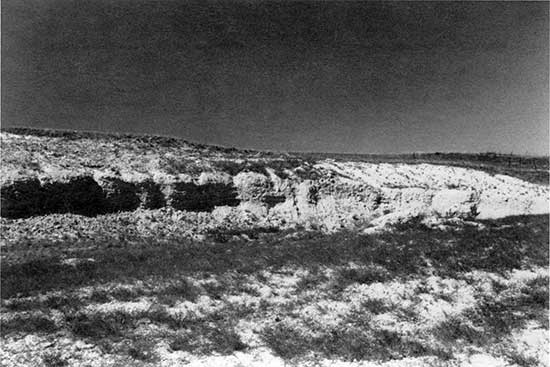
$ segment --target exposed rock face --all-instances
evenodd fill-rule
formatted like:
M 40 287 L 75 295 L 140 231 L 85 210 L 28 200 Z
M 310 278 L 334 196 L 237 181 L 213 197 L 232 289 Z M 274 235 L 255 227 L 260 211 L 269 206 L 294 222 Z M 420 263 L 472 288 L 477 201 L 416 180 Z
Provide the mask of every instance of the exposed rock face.
M 137 184 L 138 194 L 140 205 L 141 208 L 148 209 L 157 209 L 166 206 L 166 200 L 164 194 L 162 193 L 160 185 L 156 184 L 152 179 L 147 179 Z
M 496 218 L 512 215 L 549 213 L 549 186 L 533 184 L 509 176 L 493 175 L 471 169 L 425 164 L 377 164 L 326 160 L 305 166 L 280 164 L 277 169 L 268 167 L 269 160 L 256 159 L 253 165 L 246 165 L 241 158 L 232 160 L 223 154 L 216 153 L 207 160 L 185 145 L 179 151 L 185 162 L 191 162 L 197 170 L 181 172 L 172 166 L 171 171 L 165 169 L 151 152 L 135 158 L 143 160 L 143 166 L 121 166 L 113 163 L 100 169 L 89 162 L 59 165 L 53 160 L 31 164 L 29 169 L 4 169 L 1 187 L 1 217 L 18 218 L 56 213 L 73 213 L 91 216 L 101 214 L 142 210 L 153 210 L 168 207 L 177 211 L 200 212 L 202 224 L 206 221 L 213 225 L 253 225 L 258 223 L 280 227 L 300 225 L 330 231 L 342 228 L 361 229 L 423 215 L 434 220 L 444 218 L 455 218 L 461 220 L 477 218 Z M 38 138 L 21 138 L 23 145 Z M 123 159 L 131 163 L 129 149 Z M 234 167 L 234 172 L 222 171 L 223 167 Z M 222 159 L 224 164 L 216 165 Z
M 263 196 L 270 192 L 273 185 L 270 179 L 263 174 L 252 172 L 240 172 L 233 178 L 233 182 L 237 190 L 239 199 L 246 201 L 258 201 L 262 200 Z
M 431 206 L 434 212 L 438 215 L 444 217 L 468 217 L 472 218 L 477 216 L 477 211 L 478 193 L 473 190 L 468 190 L 449 189 L 445 190 L 442 190 L 433 195 Z
M 199 185 L 184 182 L 175 184 L 171 194 L 170 201 L 171 206 L 179 210 L 198 211 L 211 211 L 217 206 L 235 206 L 239 204 L 237 197 L 237 193 L 233 186 L 220 183 L 214 183 Z
M 99 180 L 99 184 L 103 190 L 104 200 L 104 210 L 108 212 L 125 211 L 131 211 L 137 209 L 140 205 L 140 198 L 138 195 L 138 189 L 136 185 L 132 183 L 123 181 L 122 179 L 115 177 L 104 177 Z
M 16 218 L 53 213 L 72 213 L 92 215 L 121 211 L 131 211 L 138 208 L 153 209 L 169 206 L 178 210 L 210 212 L 217 207 L 235 207 L 247 203 L 259 208 L 260 219 L 275 223 L 300 224 L 328 230 L 363 227 L 371 223 L 382 223 L 421 215 L 442 218 L 492 218 L 521 214 L 538 214 L 548 212 L 548 188 L 504 176 L 492 176 L 482 172 L 457 168 L 426 165 L 416 166 L 323 162 L 317 165 L 318 174 L 322 179 L 310 180 L 293 177 L 282 179 L 271 173 L 269 177 L 260 173 L 242 172 L 233 177 L 220 173 L 203 173 L 194 181 L 189 177 L 163 177 L 160 183 L 146 177 L 142 181 L 128 182 L 114 175 L 76 176 L 59 182 L 34 178 L 10 182 L 2 187 L 2 217 Z M 236 222 L 236 216 L 244 215 L 242 210 L 229 215 Z
M 42 198 L 40 181 L 35 178 L 24 180 L 18 180 L 2 187 L 0 192 L 1 208 L 0 212 L 3 217 L 14 218 L 18 218 L 30 216 L 38 214 L 41 212 L 42 202 Z
M 2 187 L 1 213 L 3 217 L 15 218 L 19 218 L 52 213 L 73 213 L 87 215 L 94 215 L 99 214 L 105 211 L 105 204 L 103 190 L 93 178 L 89 176 L 82 176 L 80 177 L 74 177 L 62 182 L 41 182 L 37 179 L 33 178 L 28 180 L 19 180 Z
M 105 208 L 105 204 L 103 191 L 99 184 L 90 176 L 71 177 L 67 182 L 49 182 L 42 184 L 39 196 L 41 195 L 43 199 L 42 204 L 42 214 L 53 213 L 73 213 L 87 215 L 95 215 L 104 212 Z

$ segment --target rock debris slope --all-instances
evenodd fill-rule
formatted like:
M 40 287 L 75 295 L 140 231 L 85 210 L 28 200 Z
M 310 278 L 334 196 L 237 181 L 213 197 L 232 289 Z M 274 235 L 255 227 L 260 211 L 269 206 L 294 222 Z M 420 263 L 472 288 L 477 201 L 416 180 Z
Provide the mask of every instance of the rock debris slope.
M 94 216 L 112 213 L 151 210 L 170 210 L 201 213 L 214 225 L 239 226 L 245 223 L 283 228 L 299 225 L 331 232 L 342 228 L 363 230 L 420 216 L 433 221 L 444 219 L 483 219 L 525 214 L 549 213 L 549 187 L 530 183 L 517 178 L 464 168 L 427 164 L 378 164 L 359 162 L 344 162 L 329 159 L 310 161 L 290 156 L 194 145 L 174 139 L 98 136 L 38 136 L 2 132 L 1 216 L 10 219 L 66 213 Z

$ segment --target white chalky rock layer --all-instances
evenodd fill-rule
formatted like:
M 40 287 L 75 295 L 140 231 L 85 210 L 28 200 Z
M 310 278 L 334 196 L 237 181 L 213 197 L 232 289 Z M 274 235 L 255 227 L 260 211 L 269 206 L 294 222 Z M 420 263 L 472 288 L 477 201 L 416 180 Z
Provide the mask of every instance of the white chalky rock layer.
M 319 224 L 323 227 L 332 230 L 342 227 L 348 227 L 355 223 L 361 224 L 368 223 L 381 224 L 409 218 L 419 215 L 443 218 L 481 219 L 500 218 L 513 215 L 536 214 L 544 214 L 549 212 L 549 190 L 547 186 L 533 184 L 507 176 L 499 175 L 493 176 L 485 172 L 462 168 L 425 164 L 414 165 L 396 164 L 372 164 L 366 163 L 325 161 L 315 165 L 327 179 L 311 182 L 305 181 L 296 186 L 294 203 L 287 202 L 273 209 L 272 214 L 288 215 L 292 212 L 296 220 Z M 316 192 L 316 198 L 312 200 L 312 192 Z

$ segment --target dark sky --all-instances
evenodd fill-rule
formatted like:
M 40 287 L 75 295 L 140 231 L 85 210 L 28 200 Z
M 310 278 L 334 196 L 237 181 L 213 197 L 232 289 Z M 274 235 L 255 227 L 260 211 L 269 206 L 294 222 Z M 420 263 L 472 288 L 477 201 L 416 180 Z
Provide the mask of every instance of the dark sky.
M 547 154 L 549 134 L 549 2 L 193 2 L 158 0 L 10 0 L 2 1 L 2 125 L 146 133 L 180 136 L 193 141 L 256 149 L 370 153 L 424 151 L 490 151 Z

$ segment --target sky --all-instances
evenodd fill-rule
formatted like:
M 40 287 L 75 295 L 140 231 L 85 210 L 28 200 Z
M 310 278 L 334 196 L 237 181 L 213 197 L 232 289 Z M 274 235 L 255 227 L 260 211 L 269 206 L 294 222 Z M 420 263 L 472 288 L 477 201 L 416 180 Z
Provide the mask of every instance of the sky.
M 2 2 L 2 127 L 14 126 L 155 134 L 181 137 L 195 142 L 264 150 L 363 153 L 439 152 L 495 152 L 525 154 L 549 154 L 549 2 L 301 2 L 133 0 L 19 0 Z

